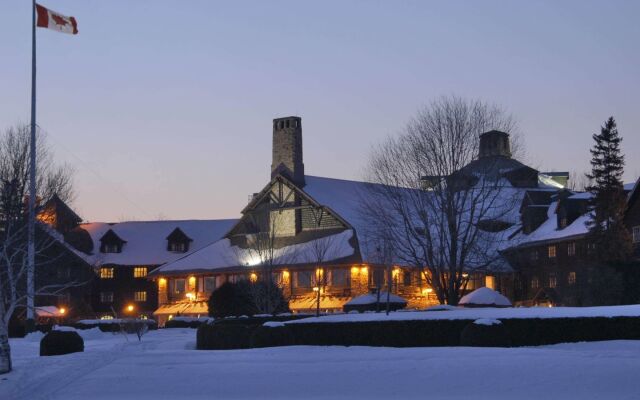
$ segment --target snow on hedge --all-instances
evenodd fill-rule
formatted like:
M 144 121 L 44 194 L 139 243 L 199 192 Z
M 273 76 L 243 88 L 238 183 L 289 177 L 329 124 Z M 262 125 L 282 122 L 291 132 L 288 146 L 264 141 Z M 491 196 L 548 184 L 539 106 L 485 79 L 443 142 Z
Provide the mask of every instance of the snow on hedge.
M 286 324 L 309 323 L 361 322 L 378 321 L 425 320 L 447 320 L 464 319 L 468 320 L 487 319 L 514 319 L 537 318 L 566 318 L 589 317 L 640 317 L 640 305 L 628 305 L 626 306 L 584 307 L 565 307 L 497 308 L 458 308 L 454 310 L 437 312 L 420 311 L 408 312 L 391 312 L 388 316 L 384 313 L 369 313 L 330 315 L 308 318 L 286 322 Z
M 501 323 L 501 321 L 496 319 L 482 318 L 480 319 L 478 319 L 473 322 L 476 325 L 484 325 L 488 326 L 495 325 L 500 325 Z
M 512 305 L 508 298 L 493 290 L 487 287 L 481 287 L 462 297 L 459 303 L 461 305 L 471 305 L 494 306 L 501 306 L 508 307 L 512 306 Z

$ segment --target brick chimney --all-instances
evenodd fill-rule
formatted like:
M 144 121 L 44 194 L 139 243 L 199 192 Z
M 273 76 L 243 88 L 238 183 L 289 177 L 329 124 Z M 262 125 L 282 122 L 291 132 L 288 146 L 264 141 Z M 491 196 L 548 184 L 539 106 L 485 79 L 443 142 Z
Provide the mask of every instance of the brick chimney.
M 493 130 L 481 134 L 480 139 L 479 158 L 483 158 L 497 156 L 503 156 L 501 157 L 511 158 L 509 134 L 501 131 Z
M 305 185 L 302 145 L 302 135 L 301 118 L 296 116 L 288 117 L 273 119 L 273 135 L 271 177 L 281 174 L 294 182 L 297 186 L 301 187 Z

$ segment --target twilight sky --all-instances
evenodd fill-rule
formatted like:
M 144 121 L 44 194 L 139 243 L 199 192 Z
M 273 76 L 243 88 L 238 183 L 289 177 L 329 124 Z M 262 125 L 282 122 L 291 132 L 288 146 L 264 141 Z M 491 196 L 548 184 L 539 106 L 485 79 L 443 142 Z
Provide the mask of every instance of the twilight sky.
M 526 144 L 529 164 L 542 170 L 587 171 L 592 135 L 610 114 L 617 119 L 627 163 L 625 181 L 640 175 L 640 4 L 636 1 L 324 1 L 320 2 L 278 1 L 41 0 L 43 5 L 78 19 L 79 35 L 74 36 L 38 29 L 38 124 L 47 131 L 57 158 L 77 168 L 75 209 L 88 221 L 237 217 L 249 194 L 260 190 L 269 181 L 272 118 L 297 114 L 303 119 L 304 159 L 307 174 L 350 179 L 361 179 L 370 146 L 399 131 L 416 110 L 438 96 L 454 94 L 494 102 L 507 108 L 517 119 Z M 29 120 L 30 78 L 30 1 L 9 0 L 3 3 L 0 35 L 0 129 Z

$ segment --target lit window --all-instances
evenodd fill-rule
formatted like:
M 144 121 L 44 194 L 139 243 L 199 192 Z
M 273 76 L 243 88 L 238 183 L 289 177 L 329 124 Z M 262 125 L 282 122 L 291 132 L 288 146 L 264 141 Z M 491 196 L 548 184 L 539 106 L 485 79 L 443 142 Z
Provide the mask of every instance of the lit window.
M 148 271 L 147 267 L 135 267 L 134 270 L 134 278 L 142 278 L 147 276 Z
M 120 253 L 120 246 L 116 244 L 105 244 L 103 247 L 104 251 L 102 252 L 107 253 Z
M 568 243 L 567 248 L 567 252 L 568 256 L 575 256 L 576 252 L 576 246 L 575 242 L 570 242 L 572 243 Z
M 640 243 L 640 226 L 634 226 L 632 229 L 632 237 L 633 243 Z
M 114 277 L 114 268 L 110 267 L 104 267 L 100 269 L 100 278 L 103 279 L 113 279 Z
M 550 245 L 552 246 L 548 246 L 548 257 L 551 258 L 555 258 L 556 256 L 556 246 L 554 245 Z
M 212 276 L 208 276 L 210 277 L 204 277 L 204 291 L 208 293 L 209 293 L 213 292 L 216 288 L 216 278 Z
M 176 279 L 174 283 L 176 293 L 184 293 L 185 291 L 185 279 Z
M 104 315 L 99 318 L 102 320 L 111 320 L 115 318 L 111 315 Z
M 568 284 L 572 285 L 575 284 L 576 280 L 576 272 L 572 271 L 568 273 Z
M 495 289 L 495 277 L 491 276 L 486 276 L 485 279 L 485 286 L 491 289 Z
M 147 301 L 147 292 L 145 291 L 136 291 L 134 294 L 134 301 L 139 302 L 143 302 Z
M 169 245 L 169 250 L 172 252 L 186 252 L 187 250 L 187 248 L 186 243 L 182 242 L 171 242 Z
M 113 292 L 101 292 L 100 295 L 100 299 L 101 303 L 112 303 L 114 297 Z
M 549 277 L 549 287 L 551 288 L 555 288 L 557 285 L 557 280 L 555 274 L 551 274 Z
M 539 281 L 537 277 L 533 277 L 531 280 L 531 288 L 534 289 L 538 289 L 539 287 Z

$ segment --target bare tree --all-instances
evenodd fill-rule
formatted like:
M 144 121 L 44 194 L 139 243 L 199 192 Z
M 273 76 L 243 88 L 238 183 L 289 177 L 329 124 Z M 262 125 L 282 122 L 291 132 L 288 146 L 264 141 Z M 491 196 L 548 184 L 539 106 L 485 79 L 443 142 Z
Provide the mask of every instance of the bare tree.
M 27 258 L 27 210 L 25 199 L 29 185 L 29 126 L 19 126 L 7 129 L 0 136 L 0 373 L 10 372 L 12 367 L 8 335 L 9 321 L 18 308 L 24 307 L 27 295 L 26 284 Z M 42 134 L 38 133 L 39 137 L 38 172 L 36 185 L 38 197 L 41 201 L 37 202 L 38 207 L 42 207 L 48 199 L 55 194 L 62 199 L 68 201 L 73 197 L 71 169 L 65 166 L 56 166 L 53 162 L 53 157 L 45 143 Z M 36 235 L 36 273 L 39 265 L 52 263 L 57 256 L 50 251 L 57 242 L 46 226 L 39 226 L 40 234 Z M 82 282 L 67 282 L 63 284 L 42 285 L 36 288 L 36 295 L 57 296 L 64 290 Z
M 259 273 L 256 277 L 260 284 L 251 285 L 252 291 L 252 297 L 260 313 L 270 314 L 286 308 L 286 304 L 282 304 L 286 299 L 280 284 L 275 279 L 275 272 L 278 267 L 295 261 L 296 255 L 294 246 L 287 246 L 287 239 L 282 233 L 288 224 L 287 216 L 281 211 L 268 208 L 254 210 L 246 216 L 246 222 L 249 233 L 246 234 L 246 247 L 239 251 L 238 257 L 246 263 L 259 269 Z
M 309 243 L 310 255 L 316 266 L 314 291 L 316 291 L 316 316 L 320 316 L 320 310 L 321 296 L 325 293 L 329 283 L 329 272 L 326 267 L 325 263 L 338 257 L 340 245 L 342 244 L 338 242 L 336 235 L 329 235 L 313 240 Z
M 392 137 L 373 150 L 369 163 L 367 180 L 371 182 L 362 198 L 362 215 L 368 222 L 367 242 L 390 244 L 397 262 L 418 267 L 429 285 L 433 288 L 441 303 L 457 304 L 470 273 L 483 271 L 498 259 L 496 247 L 508 225 L 508 214 L 513 209 L 515 198 L 499 167 L 487 159 L 471 168 L 468 164 L 479 158 L 479 134 L 493 129 L 509 133 L 515 126 L 514 120 L 501 109 L 479 101 L 470 101 L 455 97 L 443 97 L 421 110 L 398 137 Z

